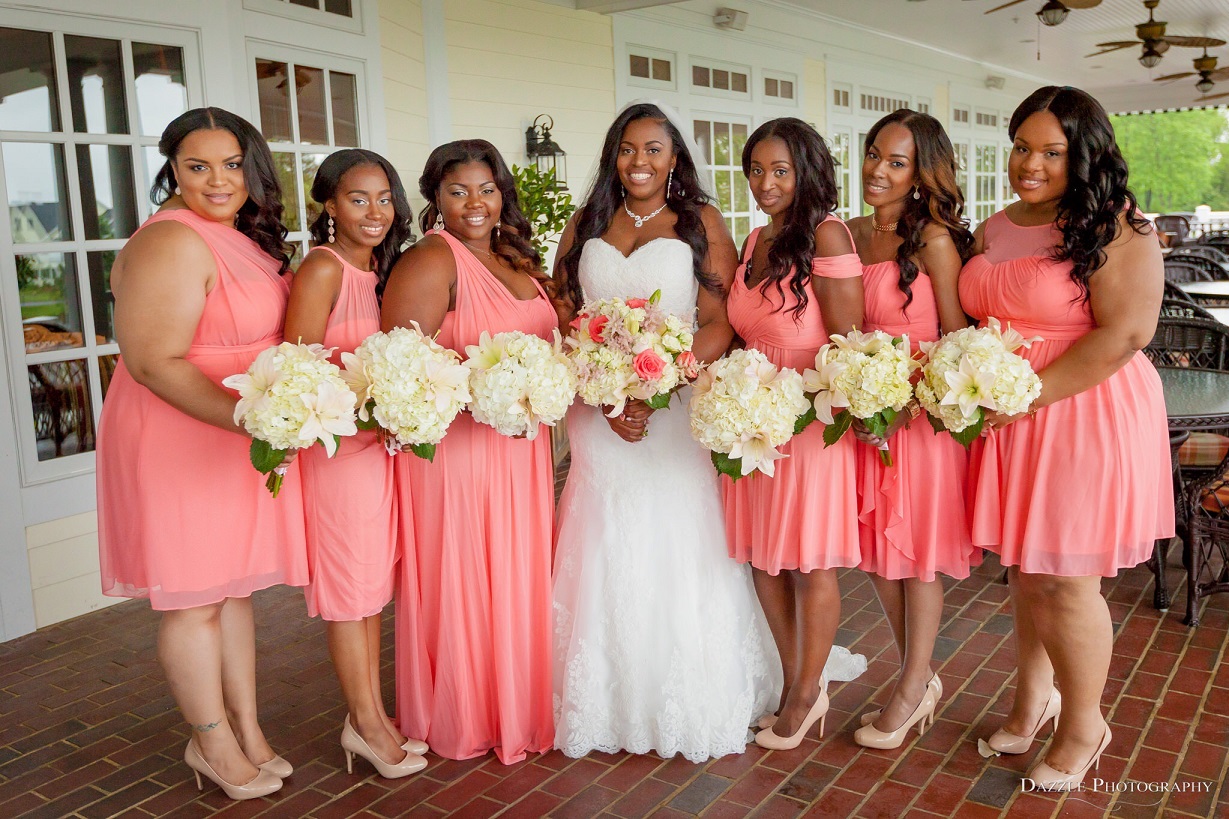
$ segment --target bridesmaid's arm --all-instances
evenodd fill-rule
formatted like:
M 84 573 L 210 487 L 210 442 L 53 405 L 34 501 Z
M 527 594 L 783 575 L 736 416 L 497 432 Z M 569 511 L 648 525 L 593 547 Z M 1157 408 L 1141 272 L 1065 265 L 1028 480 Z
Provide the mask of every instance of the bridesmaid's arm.
M 147 226 L 130 239 L 116 260 L 111 279 L 115 300 L 114 328 L 124 364 L 134 379 L 172 407 L 200 421 L 231 432 L 246 434 L 232 419 L 237 399 L 184 358 L 189 350 L 204 309 L 206 297 L 216 282 L 216 263 L 205 241 L 192 229 L 176 222 L 162 222 Z
M 1106 380 L 1124 366 L 1151 341 L 1154 335 L 1163 294 L 1164 271 L 1159 244 L 1151 226 L 1138 233 L 1120 216 L 1118 237 L 1105 248 L 1106 263 L 1089 278 L 1090 306 L 1096 326 L 1040 372 L 1042 391 L 1033 408 L 1041 408 L 1089 389 Z M 1001 426 L 1022 416 L 1007 417 L 994 414 L 989 419 L 994 426 Z
M 343 271 L 341 262 L 329 252 L 310 252 L 293 276 L 285 323 L 284 337 L 287 341 L 308 344 L 323 343 L 328 320 L 340 293 Z
M 958 283 L 962 262 L 958 250 L 948 230 L 941 225 L 930 223 L 923 231 L 924 245 L 919 252 L 917 259 L 925 275 L 929 276 L 938 309 L 941 333 L 945 334 L 967 327 L 969 322 L 959 302 Z
M 708 252 L 704 264 L 706 272 L 718 280 L 722 289 L 722 295 L 714 294 L 701 286 L 697 298 L 698 326 L 693 343 L 693 351 L 698 360 L 705 363 L 714 361 L 726 353 L 733 337 L 733 330 L 729 323 L 726 307 L 725 296 L 731 286 L 738 260 L 736 248 L 721 213 L 714 206 L 706 205 L 702 212 L 702 219 L 708 243 Z
M 392 269 L 383 294 L 381 313 L 381 329 L 386 332 L 396 327 L 410 327 L 412 322 L 417 322 L 422 332 L 429 337 L 437 334 L 447 313 L 455 308 L 455 295 L 457 276 L 455 259 L 445 239 L 432 235 L 424 238 L 403 254 Z
M 860 328 L 863 322 L 864 296 L 862 277 L 834 278 L 813 275 L 811 279 L 812 289 L 819 304 L 827 335 L 847 333 L 851 329 Z M 815 233 L 815 256 L 820 257 L 831 257 L 857 253 L 845 226 L 837 221 L 825 221 L 818 226 Z

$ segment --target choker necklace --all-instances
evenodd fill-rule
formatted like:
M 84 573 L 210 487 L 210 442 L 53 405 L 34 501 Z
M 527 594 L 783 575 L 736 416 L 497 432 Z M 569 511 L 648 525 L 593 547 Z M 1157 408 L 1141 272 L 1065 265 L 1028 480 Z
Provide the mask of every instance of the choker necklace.
M 668 203 L 664 202 L 661 206 L 646 216 L 640 216 L 630 210 L 626 203 L 626 199 L 624 196 L 623 203 L 623 207 L 628 216 L 634 220 L 636 229 L 642 227 L 645 223 L 653 218 L 664 210 Z
M 875 219 L 873 212 L 871 218 L 873 230 L 886 233 L 892 233 L 896 231 L 899 222 L 897 221 L 884 225 L 880 225 Z

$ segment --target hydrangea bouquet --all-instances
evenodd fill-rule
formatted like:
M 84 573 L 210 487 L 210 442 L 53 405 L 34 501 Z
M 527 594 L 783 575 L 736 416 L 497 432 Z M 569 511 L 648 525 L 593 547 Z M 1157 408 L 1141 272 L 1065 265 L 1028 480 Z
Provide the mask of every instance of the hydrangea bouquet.
M 911 375 L 918 365 L 911 356 L 908 336 L 894 337 L 883 331 L 862 332 L 852 329 L 847 335 L 831 335 L 831 343 L 821 347 L 816 356 L 816 367 L 803 372 L 804 390 L 812 395 L 813 415 L 804 416 L 804 424 L 815 418 L 825 424 L 824 439 L 826 447 L 833 445 L 849 430 L 855 418 L 860 419 L 872 434 L 884 437 L 890 425 L 912 396 Z M 885 446 L 879 453 L 884 465 L 892 465 L 891 453 Z
M 1042 383 L 1028 362 L 1014 351 L 1040 341 L 1040 337 L 1025 338 L 1009 326 L 1004 331 L 998 319 L 991 317 L 984 328 L 968 327 L 946 335 L 935 342 L 919 344 L 926 358 L 916 390 L 917 397 L 936 432 L 946 431 L 967 448 L 983 429 L 986 409 L 1012 415 L 1027 411 L 1040 393 Z
M 425 336 L 414 323 L 411 328 L 398 327 L 387 333 L 377 332 L 365 339 L 353 353 L 343 353 L 344 377 L 358 398 L 358 426 L 364 429 L 381 428 L 386 431 L 385 446 L 391 456 L 406 447 L 416 455 L 429 461 L 433 459 L 436 447 L 453 420 L 470 399 L 469 382 L 470 370 L 460 363 L 460 356 Z
M 786 457 L 777 450 L 796 433 L 796 424 L 811 405 L 803 392 L 803 378 L 790 368 L 780 369 L 773 365 L 761 351 L 741 348 L 718 360 L 701 372 L 695 381 L 690 404 L 690 423 L 693 437 L 710 451 L 713 462 L 719 473 L 728 475 L 735 480 L 757 470 L 771 477 L 774 473 L 774 461 Z
M 328 360 L 333 350 L 318 344 L 309 345 L 285 342 L 261 351 L 245 373 L 228 376 L 221 384 L 239 392 L 240 398 L 235 407 L 233 419 L 252 435 L 250 458 L 254 467 L 267 477 L 266 486 L 275 498 L 279 493 L 285 472 L 283 461 L 290 450 L 309 447 L 319 440 L 330 458 L 335 454 L 341 437 L 356 434 L 355 410 L 356 396 L 348 387 L 339 368 Z
M 693 338 L 691 321 L 659 308 L 661 293 L 659 289 L 649 298 L 607 299 L 586 303 L 571 324 L 572 331 L 566 340 L 568 358 L 578 382 L 578 395 L 587 405 L 612 407 L 609 417 L 620 415 L 628 399 L 642 400 L 655 409 L 665 408 L 673 391 L 698 374 L 698 364 L 691 350 Z
M 513 331 L 490 335 L 483 331 L 477 345 L 466 346 L 466 367 L 470 368 L 469 385 L 472 398 L 469 408 L 475 420 L 490 426 L 503 435 L 535 439 L 542 425 L 553 426 L 563 417 L 576 396 L 577 381 L 561 348 L 561 338 L 556 330 L 554 344 L 534 335 Z

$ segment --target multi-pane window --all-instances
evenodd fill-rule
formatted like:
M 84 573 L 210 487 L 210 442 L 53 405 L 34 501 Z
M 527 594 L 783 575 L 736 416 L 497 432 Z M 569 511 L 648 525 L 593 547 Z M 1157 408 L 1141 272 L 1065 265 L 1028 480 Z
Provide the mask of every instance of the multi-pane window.
M 909 99 L 884 94 L 862 93 L 860 96 L 860 107 L 862 111 L 888 113 L 900 109 L 909 107 Z
M 1000 205 L 1004 206 L 1015 199 L 1016 195 L 1010 184 L 1010 177 L 1008 171 L 1009 162 L 1012 149 L 1012 145 L 1004 145 L 1002 148 L 1002 162 L 1000 175 L 1001 181 L 1001 198 Z
M 953 123 L 965 124 L 965 125 L 969 124 L 970 116 L 969 108 L 957 107 L 952 109 L 952 119 Z
M 931 110 L 931 103 L 929 99 L 923 98 L 918 98 L 916 105 L 916 110 L 920 113 L 929 114 Z
M 834 133 L 829 143 L 830 153 L 835 163 L 835 171 L 838 188 L 838 202 L 837 215 L 844 220 L 852 217 L 852 197 L 853 187 L 855 183 L 853 163 L 851 159 L 851 136 L 849 130 L 841 130 Z
M 975 121 L 978 126 L 983 127 L 996 128 L 998 125 L 998 117 L 997 113 L 978 110 L 975 114 Z
M 977 222 L 983 221 L 991 216 L 997 208 L 999 179 L 998 174 L 998 159 L 1001 148 L 997 143 L 979 143 L 975 145 L 974 176 L 973 219 Z
M 117 360 L 109 273 L 115 256 L 151 209 L 147 194 L 154 174 L 162 162 L 156 146 L 164 126 L 190 106 L 184 50 L 179 46 L 55 32 L 0 28 L 0 51 L 11 56 L 0 69 L 0 146 L 7 225 L 0 227 L 0 247 L 6 247 L 4 286 L 14 294 L 4 318 L 5 328 L 21 327 L 21 340 L 9 329 L 10 362 L 22 430 L 23 468 L 27 479 L 39 480 L 79 469 L 79 462 L 47 463 L 94 450 L 97 418 Z
M 282 0 L 285 2 L 289 2 L 290 4 L 318 10 L 347 17 L 353 17 L 352 0 Z
M 702 155 L 707 162 L 712 176 L 710 183 L 717 199 L 716 205 L 723 214 L 736 243 L 739 247 L 752 228 L 751 198 L 747 183 L 742 173 L 741 162 L 742 151 L 749 134 L 749 124 L 745 121 L 729 121 L 694 119 L 694 137 Z
M 973 196 L 968 184 L 969 154 L 969 146 L 967 142 L 959 142 L 953 141 L 953 146 L 956 163 L 956 180 L 971 214 Z
M 643 82 L 637 84 L 658 85 L 672 88 L 674 84 L 673 73 L 674 54 L 645 48 L 635 47 L 628 55 L 628 69 L 630 77 Z
M 289 230 L 288 240 L 296 245 L 295 264 L 309 249 L 309 227 L 321 211 L 321 206 L 310 198 L 310 191 L 316 172 L 324 158 L 338 148 L 360 146 L 359 88 L 356 74 L 302 64 L 293 61 L 255 58 L 255 71 L 261 132 L 269 143 L 281 185 L 284 207 L 283 221 Z
M 850 111 L 851 101 L 851 89 L 847 86 L 842 86 L 838 85 L 833 87 L 833 104 L 834 108 Z
M 692 62 L 692 88 L 700 93 L 711 93 L 728 96 L 749 96 L 749 85 L 750 69 L 746 67 L 710 63 Z
M 764 96 L 775 101 L 793 102 L 796 97 L 796 78 L 791 75 L 766 72 L 764 78 Z

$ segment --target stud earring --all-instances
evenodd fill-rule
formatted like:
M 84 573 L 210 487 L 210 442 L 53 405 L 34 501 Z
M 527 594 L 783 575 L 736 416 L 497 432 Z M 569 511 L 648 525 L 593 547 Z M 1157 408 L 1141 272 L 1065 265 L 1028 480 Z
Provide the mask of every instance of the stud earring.
M 328 224 L 328 238 L 327 240 L 329 244 L 335 243 L 335 235 L 334 218 L 329 215 L 327 226 Z
M 173 191 L 175 195 L 181 195 L 181 191 L 180 186 L 176 185 Z
M 442 217 L 442 213 L 437 211 L 437 215 L 435 221 L 433 225 L 433 230 L 438 231 L 442 230 L 444 226 L 444 222 Z
M 920 192 L 920 186 L 915 186 L 912 196 L 913 199 L 918 200 L 922 199 Z

